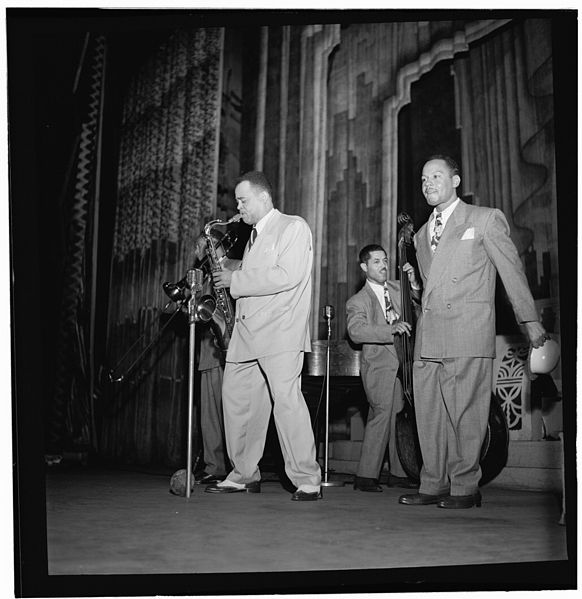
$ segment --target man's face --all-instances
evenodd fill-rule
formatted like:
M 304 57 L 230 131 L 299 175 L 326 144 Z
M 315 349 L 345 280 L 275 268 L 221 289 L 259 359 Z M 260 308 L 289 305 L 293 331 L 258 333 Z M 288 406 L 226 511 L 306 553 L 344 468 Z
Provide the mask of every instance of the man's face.
M 452 176 L 449 168 L 446 162 L 441 159 L 435 159 L 427 162 L 424 166 L 422 172 L 422 191 L 429 205 L 433 207 L 443 205 L 450 203 L 456 199 L 456 189 L 460 182 L 460 177 L 457 175 Z
M 235 187 L 235 197 L 237 204 L 237 208 L 241 215 L 244 222 L 250 225 L 254 225 L 270 210 L 267 207 L 269 195 L 266 192 L 254 186 L 249 181 L 243 181 Z
M 362 269 L 366 274 L 367 279 L 382 285 L 387 281 L 388 263 L 386 254 L 384 251 L 376 250 L 371 252 L 368 260 L 360 265 Z

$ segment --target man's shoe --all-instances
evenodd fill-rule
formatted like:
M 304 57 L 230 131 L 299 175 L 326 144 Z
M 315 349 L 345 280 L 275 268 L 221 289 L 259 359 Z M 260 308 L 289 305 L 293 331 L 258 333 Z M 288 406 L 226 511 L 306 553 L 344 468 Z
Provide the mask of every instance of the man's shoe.
M 405 477 L 401 477 L 390 474 L 386 483 L 388 487 L 397 487 L 409 489 L 414 489 L 419 487 L 419 483 L 412 480 L 412 479 Z
M 354 480 L 353 489 L 368 492 L 382 492 L 383 490 L 376 479 L 365 477 L 360 477 L 356 476 Z
M 195 484 L 209 484 L 221 482 L 224 480 L 225 476 L 219 476 L 207 473 L 205 471 L 195 474 L 194 481 Z
M 205 492 L 218 494 L 235 493 L 239 492 L 254 493 L 261 493 L 261 481 L 256 481 L 254 482 L 248 483 L 240 487 L 227 484 L 216 483 L 208 485 L 205 489 Z
M 413 494 L 407 494 L 400 496 L 399 503 L 406 505 L 423 505 L 438 504 L 442 500 L 448 496 L 448 494 L 435 495 L 419 493 Z
M 481 507 L 481 503 L 482 499 L 479 490 L 475 494 L 465 495 L 449 495 L 448 497 L 444 498 L 437 503 L 437 507 L 448 509 L 463 509 L 470 508 L 474 506 Z
M 291 498 L 292 501 L 315 501 L 319 499 L 322 499 L 322 495 L 321 490 L 316 492 L 307 492 L 300 490 L 296 490 L 293 494 Z

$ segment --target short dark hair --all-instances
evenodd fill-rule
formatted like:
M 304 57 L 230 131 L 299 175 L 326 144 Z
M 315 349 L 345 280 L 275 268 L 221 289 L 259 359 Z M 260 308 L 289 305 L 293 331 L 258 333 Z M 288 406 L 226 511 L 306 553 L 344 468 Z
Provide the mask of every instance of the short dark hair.
M 370 258 L 372 252 L 377 251 L 382 251 L 385 255 L 386 253 L 385 249 L 381 245 L 377 244 L 369 244 L 362 248 L 359 253 L 359 263 L 366 263 Z
M 272 187 L 269 181 L 266 176 L 262 172 L 258 171 L 249 171 L 238 177 L 235 183 L 235 187 L 241 183 L 245 181 L 249 182 L 252 185 L 259 188 L 264 191 L 268 193 L 271 199 L 273 199 Z
M 425 160 L 424 164 L 432 160 L 440 160 L 444 161 L 447 165 L 451 173 L 451 176 L 456 176 L 454 175 L 460 176 L 460 168 L 457 162 L 451 157 L 447 155 L 439 154 L 433 154 Z

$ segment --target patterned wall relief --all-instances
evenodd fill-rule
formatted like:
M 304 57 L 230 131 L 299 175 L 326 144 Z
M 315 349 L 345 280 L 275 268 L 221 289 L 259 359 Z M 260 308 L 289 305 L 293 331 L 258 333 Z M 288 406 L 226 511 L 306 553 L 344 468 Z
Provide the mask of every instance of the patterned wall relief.
M 526 415 L 526 411 L 530 409 L 528 382 L 525 378 L 525 364 L 528 357 L 529 347 L 525 344 L 509 344 L 502 349 L 497 357 L 496 365 L 497 371 L 495 383 L 495 393 L 500 403 L 506 418 L 510 432 L 515 431 L 519 433 L 524 427 L 524 419 Z

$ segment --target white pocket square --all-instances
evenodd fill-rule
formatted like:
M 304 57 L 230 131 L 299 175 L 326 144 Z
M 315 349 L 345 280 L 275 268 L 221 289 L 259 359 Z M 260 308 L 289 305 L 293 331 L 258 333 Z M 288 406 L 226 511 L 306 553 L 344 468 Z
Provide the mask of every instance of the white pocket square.
M 469 227 L 471 228 L 466 229 L 461 239 L 462 240 L 467 240 L 474 239 L 475 233 L 474 227 Z

